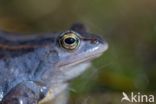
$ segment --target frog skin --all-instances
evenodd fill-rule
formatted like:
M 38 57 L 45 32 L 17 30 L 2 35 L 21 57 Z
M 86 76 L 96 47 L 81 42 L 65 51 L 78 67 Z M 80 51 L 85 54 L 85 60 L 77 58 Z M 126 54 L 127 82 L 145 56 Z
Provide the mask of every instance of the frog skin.
M 89 65 L 90 60 L 99 57 L 103 52 L 107 50 L 108 46 L 107 42 L 106 42 L 100 37 L 88 32 L 83 24 L 74 24 L 71 28 L 64 32 L 49 33 L 45 33 L 41 35 L 32 35 L 29 37 L 17 37 L 12 33 L 1 31 L 0 34 L 0 104 L 38 104 L 47 94 L 50 89 L 54 98 L 67 88 L 69 81 L 78 76 L 83 72 L 84 72 Z

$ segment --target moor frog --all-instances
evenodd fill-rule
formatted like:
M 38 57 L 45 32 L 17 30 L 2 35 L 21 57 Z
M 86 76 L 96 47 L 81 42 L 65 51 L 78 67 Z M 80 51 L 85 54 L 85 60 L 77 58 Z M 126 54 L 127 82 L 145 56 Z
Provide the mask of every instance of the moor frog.
M 28 37 L 17 37 L 11 34 L 14 34 L 12 33 L 0 31 L 0 35 L 0 104 L 36 104 L 46 96 L 49 90 L 51 90 L 53 97 L 57 96 L 67 88 L 69 80 L 70 80 L 81 74 L 89 65 L 89 61 L 101 55 L 108 48 L 108 44 L 100 37 L 88 32 L 82 24 L 75 24 L 68 30 L 64 32 L 48 33 L 43 33 L 43 35 L 37 36 L 39 35 Z

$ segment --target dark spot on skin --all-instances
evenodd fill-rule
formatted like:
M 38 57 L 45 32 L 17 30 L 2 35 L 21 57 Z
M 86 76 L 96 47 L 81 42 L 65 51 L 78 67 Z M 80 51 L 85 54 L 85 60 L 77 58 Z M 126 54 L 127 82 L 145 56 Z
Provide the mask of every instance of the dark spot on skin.
M 85 34 L 87 31 L 87 30 L 84 24 L 78 23 L 76 23 L 72 25 L 70 29 L 77 32 L 81 34 Z

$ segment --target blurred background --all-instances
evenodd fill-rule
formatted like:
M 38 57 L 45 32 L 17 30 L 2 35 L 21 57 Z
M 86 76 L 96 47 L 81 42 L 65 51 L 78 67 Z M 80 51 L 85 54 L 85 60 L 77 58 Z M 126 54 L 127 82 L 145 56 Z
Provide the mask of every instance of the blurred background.
M 156 27 L 156 0 L 0 0 L 0 28 L 7 31 L 14 32 L 30 33 L 39 32 L 50 32 L 63 31 L 69 28 L 72 23 L 79 22 L 84 23 L 88 27 L 91 32 L 96 33 L 101 35 L 108 41 L 109 45 L 109 50 L 105 53 L 99 58 L 93 61 L 93 63 L 89 70 L 87 70 L 84 74 L 72 81 L 70 89 L 70 97 L 69 104 L 121 104 L 122 92 L 140 92 L 146 94 L 156 94 Z M 144 104 L 143 102 L 138 104 Z

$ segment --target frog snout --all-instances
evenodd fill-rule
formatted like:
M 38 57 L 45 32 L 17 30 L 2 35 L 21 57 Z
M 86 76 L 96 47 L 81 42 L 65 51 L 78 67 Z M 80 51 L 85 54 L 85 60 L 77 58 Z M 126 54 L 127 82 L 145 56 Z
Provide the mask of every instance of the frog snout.
M 105 51 L 108 49 L 108 43 L 103 39 L 104 38 L 100 36 L 96 36 L 92 39 L 94 40 L 91 40 L 92 45 L 93 44 L 96 44 L 100 49 L 100 50 L 104 52 Z
M 100 36 L 92 36 L 90 40 L 92 44 L 104 44 L 108 42 L 105 42 L 103 38 Z

